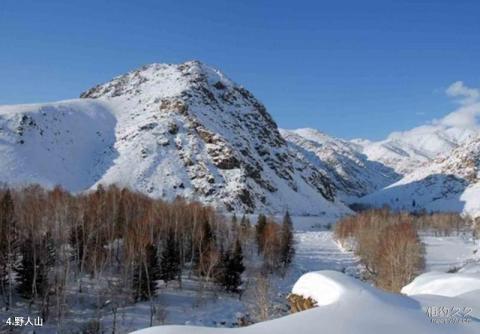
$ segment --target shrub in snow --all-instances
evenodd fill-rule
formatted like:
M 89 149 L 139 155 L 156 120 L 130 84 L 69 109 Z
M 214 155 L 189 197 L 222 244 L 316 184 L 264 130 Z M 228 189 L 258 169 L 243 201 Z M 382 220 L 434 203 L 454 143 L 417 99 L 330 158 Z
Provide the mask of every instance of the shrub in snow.
M 302 296 L 293 293 L 288 295 L 287 299 L 289 303 L 291 313 L 295 313 L 307 310 L 317 306 L 315 301 L 312 298 L 308 297 L 306 298 Z

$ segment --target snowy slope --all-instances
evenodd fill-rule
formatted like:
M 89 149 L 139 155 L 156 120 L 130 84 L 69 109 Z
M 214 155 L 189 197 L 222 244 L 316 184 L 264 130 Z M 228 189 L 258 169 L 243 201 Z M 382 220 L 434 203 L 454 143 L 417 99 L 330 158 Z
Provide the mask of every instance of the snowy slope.
M 320 271 L 307 274 L 299 279 L 293 290 L 315 298 L 320 306 L 307 311 L 297 313 L 278 319 L 257 324 L 247 327 L 236 329 L 194 327 L 186 326 L 163 326 L 150 328 L 134 332 L 140 334 L 148 334 L 219 333 L 242 333 L 246 334 L 273 333 L 279 334 L 288 333 L 310 334 L 317 333 L 342 334 L 354 334 L 386 333 L 393 334 L 416 333 L 428 334 L 433 333 L 478 333 L 480 329 L 479 319 L 471 319 L 470 323 L 451 325 L 443 325 L 433 324 L 423 309 L 422 301 L 410 297 L 386 293 L 338 272 L 330 271 Z M 436 303 L 454 303 L 456 299 L 436 296 Z M 467 294 L 462 296 L 461 302 L 467 299 Z
M 480 137 L 468 141 L 451 152 L 441 156 L 425 166 L 414 171 L 395 183 L 383 189 L 362 198 L 360 202 L 378 206 L 386 204 L 397 210 L 414 210 L 425 209 L 429 211 L 452 211 L 463 212 L 475 216 L 480 215 L 480 205 L 478 200 L 480 193 L 479 167 L 480 163 Z
M 358 197 L 365 195 L 382 188 L 398 180 L 401 177 L 393 169 L 384 165 L 380 162 L 369 160 L 365 154 L 359 152 L 358 145 L 345 140 L 331 137 L 314 129 L 304 128 L 306 129 L 288 130 L 280 130 L 281 134 L 293 148 L 302 152 L 305 157 L 313 164 L 327 175 L 334 184 L 338 192 L 340 198 L 346 202 L 354 200 Z
M 112 112 L 111 106 L 100 101 L 82 100 L 72 100 L 48 104 L 34 105 L 0 106 L 0 182 L 24 185 L 32 183 L 39 183 L 49 187 L 59 184 L 73 191 L 77 191 L 89 188 L 99 179 L 112 164 L 117 155 L 113 148 L 116 140 L 115 129 L 117 121 Z
M 0 182 L 19 184 L 34 182 L 49 186 L 58 184 L 75 191 L 92 188 L 99 184 L 117 183 L 156 197 L 170 199 L 181 196 L 231 210 L 265 212 L 281 212 L 288 209 L 297 214 L 341 214 L 349 210 L 336 200 L 333 187 L 327 177 L 300 154 L 289 147 L 279 133 L 275 123 L 262 104 L 247 90 L 231 81 L 220 72 L 199 62 L 194 61 L 178 65 L 152 64 L 118 77 L 83 93 L 80 100 L 33 106 L 0 106 L 0 150 L 2 157 L 0 168 Z
M 442 315 L 449 314 L 456 314 L 453 312 L 467 312 L 469 316 L 477 322 L 480 317 L 480 266 L 477 262 L 466 266 L 455 273 L 427 272 L 417 277 L 410 283 L 402 288 L 402 292 L 412 298 L 429 307 L 443 307 L 443 312 L 436 314 L 441 319 Z M 460 324 L 465 324 L 461 321 Z
M 367 155 L 369 159 L 381 162 L 395 169 L 398 173 L 403 174 L 408 173 L 422 166 L 438 156 L 440 154 L 448 152 L 479 133 L 477 130 L 468 129 L 457 127 L 448 127 L 432 124 L 418 127 L 408 131 L 400 132 L 396 132 L 389 135 L 387 139 L 378 142 L 360 141 L 357 140 L 352 142 L 359 144 L 363 153 Z
M 467 142 L 480 134 L 479 118 L 480 114 L 480 89 L 467 87 L 463 82 L 458 81 L 449 86 L 445 92 L 447 96 L 454 99 L 460 105 L 454 111 L 439 119 L 435 119 L 426 124 L 407 131 L 391 133 L 385 140 L 375 142 L 359 139 L 353 140 L 371 160 L 378 161 L 392 167 L 401 174 L 407 174 L 429 162 L 439 155 L 447 153 L 453 149 Z
M 315 130 L 307 129 L 284 131 L 285 138 L 290 142 L 291 146 L 298 149 L 316 165 L 327 173 L 334 183 L 341 197 L 348 202 L 356 201 L 354 196 L 361 196 L 386 186 L 398 180 L 398 175 L 402 176 L 416 172 L 420 173 L 441 155 L 447 155 L 453 150 L 465 144 L 480 135 L 480 89 L 467 87 L 463 82 L 458 81 L 449 86 L 444 93 L 454 99 L 458 106 L 454 111 L 439 119 L 435 119 L 421 126 L 405 131 L 391 133 L 386 139 L 379 141 L 373 141 L 362 139 L 356 139 L 348 141 L 330 137 Z M 471 200 L 480 193 L 479 187 L 471 186 L 463 193 L 466 211 L 480 211 L 480 202 Z M 442 183 L 448 183 L 454 188 L 463 188 L 442 177 L 432 177 L 429 181 L 431 187 L 443 188 Z M 460 211 L 463 207 L 461 202 L 441 197 L 446 200 L 437 203 L 440 207 L 446 204 L 453 209 Z M 388 170 L 393 169 L 397 175 Z
M 420 233 L 421 240 L 425 248 L 425 271 L 440 271 L 445 272 L 457 268 L 462 268 L 476 262 L 480 261 L 480 241 L 472 237 L 471 234 L 461 234 L 449 236 L 434 236 L 428 233 Z

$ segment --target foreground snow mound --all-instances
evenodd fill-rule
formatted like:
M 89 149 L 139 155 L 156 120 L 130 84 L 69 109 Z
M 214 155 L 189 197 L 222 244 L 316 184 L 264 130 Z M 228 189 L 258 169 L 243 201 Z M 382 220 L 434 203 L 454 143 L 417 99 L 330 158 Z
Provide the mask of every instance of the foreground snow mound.
M 315 301 L 318 306 L 328 305 L 338 301 L 345 293 L 361 290 L 363 289 L 358 284 L 358 282 L 354 282 L 348 277 L 342 275 L 334 271 L 320 271 L 316 272 L 310 272 L 300 277 L 292 289 L 292 293 L 306 298 L 310 298 Z
M 351 299 L 355 299 L 360 296 L 366 302 L 371 302 L 411 308 L 417 306 L 415 302 L 394 294 L 384 292 L 377 289 L 352 277 L 337 271 L 325 270 L 312 272 L 303 275 L 299 278 L 292 289 L 292 293 L 299 295 L 305 298 L 310 298 L 317 302 L 317 305 L 322 306 L 338 303 L 343 303 L 347 300 Z
M 256 324 L 248 327 L 232 329 L 222 328 L 205 328 L 186 326 L 167 326 L 155 327 L 135 332 L 139 334 L 187 334 L 194 333 L 209 334 L 231 333 L 254 334 L 272 333 L 279 334 L 314 334 L 318 333 L 339 334 L 360 334 L 383 333 L 395 334 L 414 333 L 430 334 L 439 333 L 466 333 L 471 334 L 480 332 L 480 322 L 474 321 L 464 324 L 433 324 L 424 311 L 420 302 L 409 297 L 382 292 L 340 272 L 326 271 L 320 271 L 307 274 L 301 277 L 295 286 L 293 292 L 300 293 L 313 298 L 322 306 L 274 320 Z M 442 302 L 438 298 L 435 302 Z
M 407 295 L 415 295 L 424 294 L 437 295 L 449 297 L 455 297 L 473 291 L 480 290 L 480 273 L 476 272 L 470 273 L 461 272 L 455 273 L 429 272 L 417 277 L 409 284 L 402 288 L 401 292 Z

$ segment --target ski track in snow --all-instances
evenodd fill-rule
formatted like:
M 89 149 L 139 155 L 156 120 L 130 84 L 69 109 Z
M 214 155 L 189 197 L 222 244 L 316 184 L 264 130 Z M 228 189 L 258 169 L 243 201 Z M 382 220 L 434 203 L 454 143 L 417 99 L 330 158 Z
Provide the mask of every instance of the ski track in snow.
M 326 228 L 337 220 L 330 217 L 304 217 L 294 216 L 292 219 L 294 224 L 295 234 L 295 257 L 291 266 L 284 278 L 278 280 L 277 290 L 284 296 L 288 294 L 299 277 L 308 272 L 323 270 L 328 270 L 343 271 L 352 276 L 358 276 L 359 270 L 359 265 L 358 260 L 353 253 L 342 249 L 334 239 L 332 231 Z

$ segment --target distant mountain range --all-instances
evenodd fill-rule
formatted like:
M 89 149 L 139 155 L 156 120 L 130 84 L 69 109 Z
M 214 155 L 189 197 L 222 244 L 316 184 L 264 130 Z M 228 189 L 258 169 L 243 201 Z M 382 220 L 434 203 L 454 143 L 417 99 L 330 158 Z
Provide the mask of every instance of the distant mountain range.
M 480 215 L 480 180 L 479 176 L 480 154 L 480 138 L 476 137 L 451 151 L 443 154 L 424 166 L 406 175 L 400 180 L 385 188 L 359 199 L 361 203 L 379 206 L 387 205 L 398 210 L 415 211 L 419 210 L 436 211 L 449 211 L 462 212 L 474 216 Z
M 282 135 L 293 149 L 300 151 L 310 162 L 327 175 L 334 185 L 340 199 L 345 202 L 354 202 L 360 197 L 380 189 L 400 179 L 401 175 L 392 168 L 380 162 L 370 159 L 362 152 L 363 147 L 355 143 L 349 141 L 331 137 L 314 129 L 305 128 L 307 129 L 287 130 L 280 130 Z
M 75 192 L 93 189 L 99 184 L 119 184 L 155 197 L 171 200 L 179 196 L 209 204 L 228 211 L 278 213 L 287 210 L 299 215 L 341 215 L 350 212 L 346 204 L 359 202 L 370 205 L 389 205 L 397 209 L 416 210 L 422 208 L 433 210 L 449 209 L 473 213 L 480 212 L 476 197 L 479 148 L 476 129 L 442 123 L 431 124 L 400 133 L 393 133 L 387 139 L 377 142 L 357 139 L 352 141 L 331 137 L 314 129 L 280 130 L 264 106 L 245 88 L 235 83 L 218 70 L 196 61 L 181 64 L 152 64 L 117 77 L 82 93 L 80 99 L 33 105 L 0 106 L 0 182 L 16 186 L 37 183 L 47 187 L 58 185 Z

